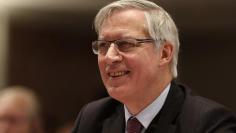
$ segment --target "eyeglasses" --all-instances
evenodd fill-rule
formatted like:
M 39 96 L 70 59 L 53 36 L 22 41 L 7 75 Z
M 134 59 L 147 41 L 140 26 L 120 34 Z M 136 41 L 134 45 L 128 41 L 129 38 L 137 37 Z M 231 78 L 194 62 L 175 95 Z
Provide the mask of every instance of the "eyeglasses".
M 115 44 L 119 51 L 123 52 L 127 52 L 131 50 L 135 47 L 141 46 L 140 45 L 141 43 L 150 42 L 154 42 L 154 40 L 152 39 L 121 39 L 117 40 L 109 41 L 101 40 L 97 40 L 92 42 L 92 49 L 94 53 L 94 54 L 98 54 L 105 55 L 110 47 L 110 46 L 112 43 Z

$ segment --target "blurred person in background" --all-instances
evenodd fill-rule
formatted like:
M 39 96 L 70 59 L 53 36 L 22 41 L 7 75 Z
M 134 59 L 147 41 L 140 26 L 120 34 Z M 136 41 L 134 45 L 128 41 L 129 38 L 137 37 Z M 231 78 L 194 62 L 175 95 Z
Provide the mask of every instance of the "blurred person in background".
M 88 104 L 83 107 L 79 114 L 72 133 L 236 133 L 236 119 L 235 114 L 223 106 L 213 101 L 194 94 L 191 89 L 173 80 L 177 77 L 177 66 L 179 46 L 180 46 L 177 27 L 171 17 L 164 9 L 152 2 L 144 0 L 120 0 L 112 3 L 102 8 L 95 17 L 95 28 L 98 34 L 98 40 L 94 41 L 92 45 L 94 53 L 98 55 L 98 63 L 101 76 L 104 84 L 110 96 Z
M 43 127 L 41 121 L 39 102 L 34 92 L 28 88 L 21 86 L 11 86 L 0 90 L 0 133 L 44 133 Z
M 67 122 L 58 127 L 55 133 L 71 133 L 71 131 L 73 127 L 73 123 L 74 122 L 70 121 L 68 122 Z

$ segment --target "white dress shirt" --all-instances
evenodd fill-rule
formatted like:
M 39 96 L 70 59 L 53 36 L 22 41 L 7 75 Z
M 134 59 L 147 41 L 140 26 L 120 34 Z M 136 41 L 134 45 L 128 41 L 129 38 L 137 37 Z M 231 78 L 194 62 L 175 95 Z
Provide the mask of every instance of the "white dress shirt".
M 142 133 L 144 133 L 147 128 L 156 115 L 157 115 L 163 106 L 165 102 L 170 89 L 170 82 L 168 85 L 160 95 L 159 97 L 158 97 L 149 105 L 138 114 L 135 116 L 133 117 L 136 117 L 143 126 L 144 127 L 142 131 Z M 127 128 L 127 123 L 128 119 L 132 116 L 129 112 L 126 106 L 124 104 L 125 118 L 126 122 L 126 126 Z M 127 131 L 125 132 L 127 133 Z

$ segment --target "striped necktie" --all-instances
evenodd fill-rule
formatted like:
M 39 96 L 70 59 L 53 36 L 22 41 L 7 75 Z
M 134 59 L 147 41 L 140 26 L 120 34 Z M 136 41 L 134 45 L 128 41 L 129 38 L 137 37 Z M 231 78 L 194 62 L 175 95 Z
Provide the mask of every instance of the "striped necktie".
M 141 132 L 143 128 L 142 124 L 134 117 L 130 117 L 128 120 L 127 125 L 127 133 L 141 133 Z

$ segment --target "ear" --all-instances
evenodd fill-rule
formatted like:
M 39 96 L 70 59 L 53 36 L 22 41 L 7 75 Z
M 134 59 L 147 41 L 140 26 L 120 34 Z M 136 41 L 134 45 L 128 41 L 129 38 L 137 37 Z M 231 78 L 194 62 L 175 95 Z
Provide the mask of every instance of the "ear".
M 174 49 L 174 46 L 172 45 L 170 44 L 172 43 L 166 42 L 162 45 L 160 52 L 160 65 L 162 66 L 170 63 L 173 57 L 174 50 L 173 52 Z

